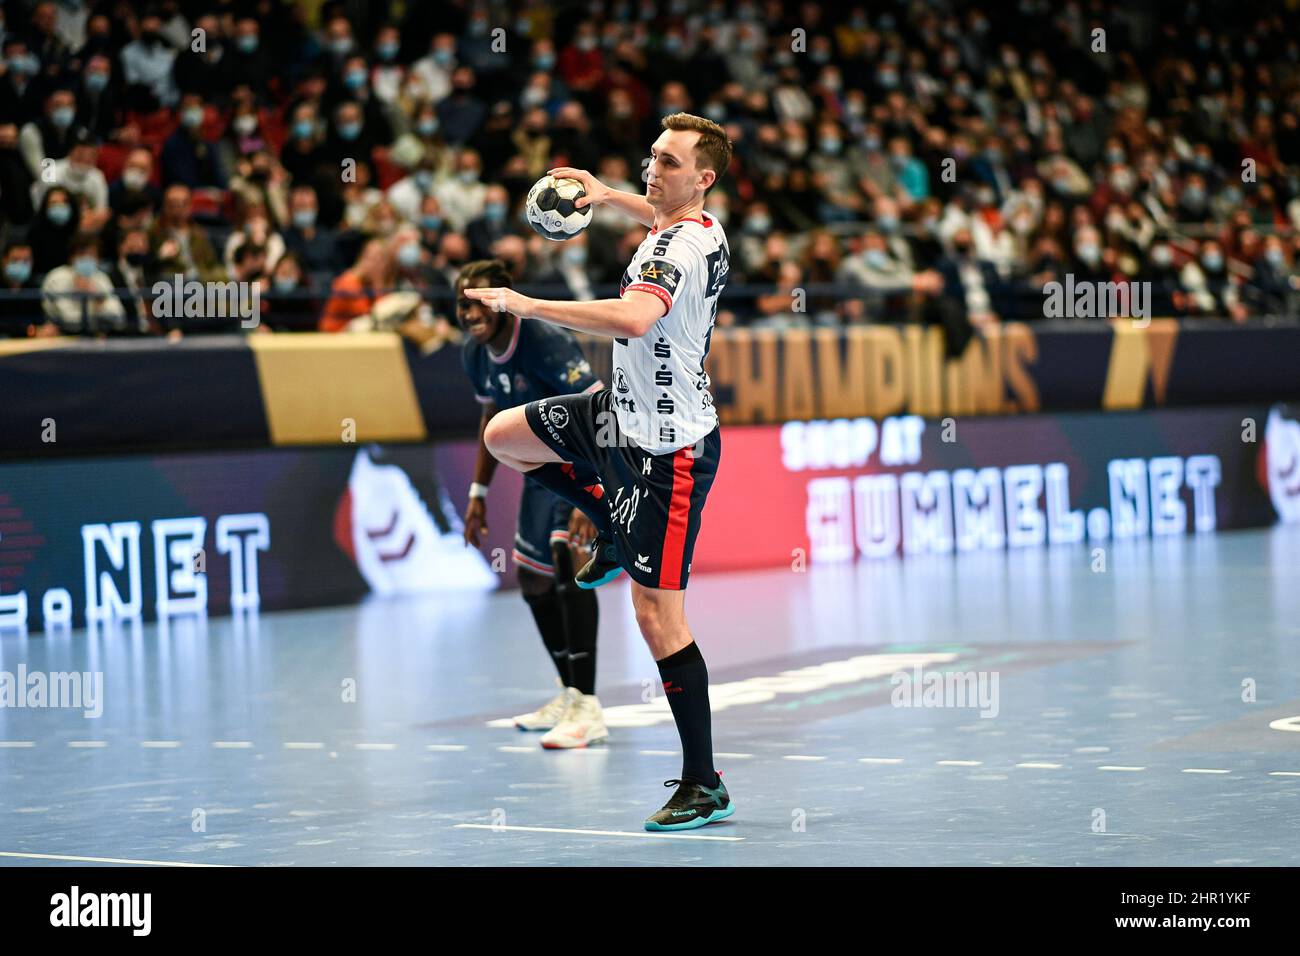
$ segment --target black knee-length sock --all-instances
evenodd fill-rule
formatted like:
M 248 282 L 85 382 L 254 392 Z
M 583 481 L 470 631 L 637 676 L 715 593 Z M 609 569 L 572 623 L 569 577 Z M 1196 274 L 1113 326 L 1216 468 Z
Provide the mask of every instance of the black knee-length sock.
M 591 519 L 600 533 L 608 539 L 614 539 L 608 504 L 598 474 L 588 466 L 566 462 L 554 462 L 545 464 L 524 474 L 580 509 Z
M 573 563 L 567 542 L 556 542 L 552 546 L 553 562 L 556 569 L 556 589 L 563 611 L 568 644 L 568 658 L 573 687 L 587 695 L 595 694 L 596 650 L 599 616 L 599 606 L 595 591 L 579 588 L 573 580 Z
M 657 662 L 666 695 L 676 723 L 683 750 L 682 778 L 713 787 L 717 786 L 717 775 L 714 767 L 711 734 L 711 711 L 708 693 L 708 675 L 705 662 L 696 643 L 692 641 L 689 645 Z
M 568 634 L 561 597 L 555 588 L 540 594 L 525 594 L 525 600 L 531 610 L 544 644 L 551 657 L 562 684 L 566 687 L 573 686 L 569 655 Z

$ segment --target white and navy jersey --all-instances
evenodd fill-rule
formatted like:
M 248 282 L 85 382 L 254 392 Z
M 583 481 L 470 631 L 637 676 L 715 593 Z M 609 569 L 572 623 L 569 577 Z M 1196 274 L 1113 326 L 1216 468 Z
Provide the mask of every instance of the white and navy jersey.
M 491 403 L 500 409 L 515 407 L 537 399 L 578 392 L 593 391 L 601 387 L 575 338 L 567 330 L 545 323 L 515 318 L 515 330 L 507 349 L 500 356 L 468 336 L 462 351 L 462 365 L 472 384 L 479 403 Z
M 729 249 L 723 229 L 713 217 L 703 212 L 701 217 L 681 220 L 661 231 L 651 230 L 638 248 L 620 284 L 620 296 L 630 289 L 657 295 L 668 309 L 644 337 L 614 340 L 611 391 L 620 430 L 650 454 L 665 454 L 693 444 L 714 430 L 718 422 L 704 366 L 717 313 L 718 298 L 729 276 Z

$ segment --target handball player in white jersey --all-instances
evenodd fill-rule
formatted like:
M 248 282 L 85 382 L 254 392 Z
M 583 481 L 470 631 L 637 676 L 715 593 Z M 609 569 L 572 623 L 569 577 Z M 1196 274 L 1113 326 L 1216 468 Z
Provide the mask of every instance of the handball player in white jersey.
M 652 146 L 644 196 L 609 188 L 586 171 L 561 166 L 548 173 L 583 182 L 587 204 L 612 206 L 651 228 L 622 277 L 619 298 L 582 302 L 539 300 L 506 288 L 467 288 L 463 294 L 520 317 L 613 338 L 612 384 L 598 392 L 543 399 L 497 413 L 483 435 L 493 456 L 581 508 L 600 531 L 591 561 L 575 576 L 580 587 L 596 587 L 627 572 L 639 628 L 657 664 L 683 747 L 682 776 L 664 784 L 677 787 L 667 804 L 644 822 L 648 830 L 692 829 L 729 817 L 735 810 L 713 762 L 707 668 L 685 620 L 684 595 L 703 507 L 717 470 L 722 446 L 705 366 L 720 293 L 728 276 L 729 251 L 722 225 L 703 210 L 706 195 L 730 166 L 732 147 L 722 127 L 702 117 L 678 112 L 662 119 L 663 131 Z

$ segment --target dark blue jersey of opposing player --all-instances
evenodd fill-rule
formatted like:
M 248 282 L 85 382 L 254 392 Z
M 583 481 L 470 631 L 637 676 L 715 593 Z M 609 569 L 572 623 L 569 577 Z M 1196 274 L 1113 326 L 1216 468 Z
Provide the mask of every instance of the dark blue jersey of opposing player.
M 522 405 L 538 399 L 577 392 L 593 391 L 601 387 L 575 338 L 565 330 L 544 323 L 527 321 L 513 316 L 505 317 L 515 325 L 508 344 L 498 355 L 488 344 L 468 338 L 462 353 L 462 364 L 480 403 L 490 403 L 501 409 Z

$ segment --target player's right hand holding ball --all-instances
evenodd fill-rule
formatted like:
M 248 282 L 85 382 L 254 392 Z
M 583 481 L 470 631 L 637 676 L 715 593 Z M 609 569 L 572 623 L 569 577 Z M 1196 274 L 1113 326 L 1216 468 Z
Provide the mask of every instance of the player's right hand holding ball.
M 592 204 L 599 205 L 605 201 L 611 190 L 588 171 L 571 167 L 561 166 L 547 170 L 547 174 L 558 179 L 565 178 L 577 180 L 583 185 L 586 195 L 576 200 L 574 206 L 580 209 Z
M 466 543 L 477 548 L 480 544 L 480 534 L 488 534 L 488 529 L 486 518 L 486 503 L 483 497 L 471 497 L 464 516 L 464 538 Z

